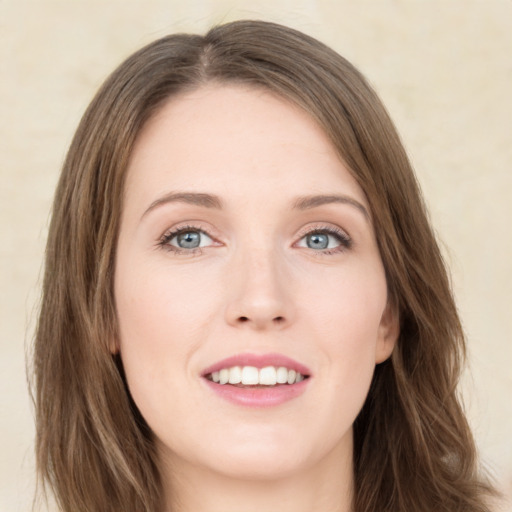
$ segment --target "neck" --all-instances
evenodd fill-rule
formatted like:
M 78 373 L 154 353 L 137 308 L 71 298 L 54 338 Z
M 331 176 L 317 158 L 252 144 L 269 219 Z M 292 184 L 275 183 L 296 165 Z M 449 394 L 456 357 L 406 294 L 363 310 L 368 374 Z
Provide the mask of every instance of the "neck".
M 275 474 L 268 478 L 240 478 L 195 465 L 182 460 L 167 460 L 163 473 L 164 480 L 165 512 L 251 512 L 277 509 L 281 512 L 352 512 L 353 483 L 352 444 L 350 438 L 350 451 L 339 446 L 316 463 L 300 469 L 293 473 L 282 475 Z

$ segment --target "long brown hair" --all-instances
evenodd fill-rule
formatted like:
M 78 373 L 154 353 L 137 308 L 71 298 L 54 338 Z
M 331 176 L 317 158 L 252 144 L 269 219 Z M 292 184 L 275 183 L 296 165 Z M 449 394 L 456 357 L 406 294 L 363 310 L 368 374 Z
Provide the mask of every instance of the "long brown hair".
M 493 490 L 478 476 L 474 443 L 455 391 L 464 355 L 464 338 L 444 265 L 411 166 L 394 127 L 379 99 L 361 74 L 349 62 L 318 41 L 292 29 L 266 22 L 240 21 L 213 28 L 204 36 L 178 34 L 159 39 L 128 58 L 106 81 L 87 110 L 79 126 L 66 159 L 55 198 L 47 248 L 42 304 L 36 336 L 34 358 L 38 469 L 43 480 L 49 484 L 64 512 L 160 512 L 162 507 L 161 481 L 151 432 L 133 404 L 124 381 L 122 365 L 109 349 L 117 335 L 113 288 L 114 264 L 126 166 L 135 140 L 142 126 L 169 97 L 209 82 L 247 84 L 268 89 L 303 108 L 323 127 L 368 198 L 391 297 L 401 317 L 401 334 L 391 359 L 377 366 L 368 398 L 354 425 L 355 512 L 485 512 L 484 495 Z

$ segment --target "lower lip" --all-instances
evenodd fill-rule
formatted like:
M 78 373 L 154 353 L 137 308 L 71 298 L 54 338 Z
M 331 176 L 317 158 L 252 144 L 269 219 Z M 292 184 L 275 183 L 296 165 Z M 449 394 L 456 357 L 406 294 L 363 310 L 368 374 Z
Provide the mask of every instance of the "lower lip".
M 291 385 L 286 384 L 273 387 L 244 388 L 226 384 L 222 385 L 206 379 L 204 379 L 209 388 L 222 398 L 232 403 L 240 406 L 266 408 L 279 405 L 298 397 L 303 394 L 307 387 L 310 379 L 309 378 Z

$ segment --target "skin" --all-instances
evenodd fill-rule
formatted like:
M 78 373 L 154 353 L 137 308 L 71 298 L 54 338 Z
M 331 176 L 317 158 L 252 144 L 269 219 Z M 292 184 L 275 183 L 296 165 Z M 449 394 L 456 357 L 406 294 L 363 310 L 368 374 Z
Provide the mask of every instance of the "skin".
M 269 92 L 240 86 L 209 85 L 169 100 L 141 131 L 129 164 L 116 262 L 115 294 L 121 335 L 112 350 L 120 351 L 132 397 L 155 435 L 160 460 L 168 510 L 214 512 L 253 512 L 262 510 L 339 512 L 351 510 L 352 478 L 352 425 L 363 404 L 376 366 L 391 355 L 398 333 L 397 318 L 388 303 L 386 281 L 365 196 L 322 130 L 305 112 Z M 205 368 L 226 357 L 244 353 L 282 353 L 310 367 L 312 376 L 303 395 L 271 408 L 249 408 L 226 402 L 210 390 L 200 375 Z M 170 193 L 215 194 L 223 208 L 179 200 L 168 201 Z M 302 208 L 293 208 L 298 197 L 336 194 L 349 200 Z M 201 247 L 194 250 L 179 248 L 175 229 L 184 229 L 200 239 Z M 311 231 L 328 237 L 328 249 L 310 248 Z M 334 229 L 350 242 L 326 232 Z

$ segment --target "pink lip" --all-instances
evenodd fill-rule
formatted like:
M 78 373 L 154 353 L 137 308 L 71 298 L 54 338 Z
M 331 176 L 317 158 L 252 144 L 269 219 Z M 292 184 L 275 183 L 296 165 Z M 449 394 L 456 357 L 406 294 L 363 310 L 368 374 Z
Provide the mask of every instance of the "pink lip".
M 205 376 L 215 371 L 219 371 L 224 368 L 230 368 L 236 366 L 253 366 L 257 368 L 263 368 L 267 366 L 284 367 L 295 370 L 303 375 L 311 375 L 311 370 L 302 364 L 284 355 L 275 353 L 265 354 L 253 354 L 248 353 L 232 356 L 217 362 L 203 371 L 200 375 Z
M 238 387 L 227 384 L 221 385 L 203 377 L 203 382 L 220 397 L 234 404 L 250 407 L 266 408 L 279 405 L 299 396 L 304 392 L 309 384 L 310 378 L 294 384 L 285 384 L 268 387 Z M 257 368 L 272 366 L 278 367 L 283 366 L 311 377 L 311 372 L 308 368 L 294 360 L 280 354 L 266 354 L 262 355 L 250 354 L 242 354 L 224 359 L 205 369 L 202 373 L 202 377 L 219 370 L 236 366 L 253 366 Z
M 270 407 L 279 405 L 299 396 L 305 391 L 311 379 L 308 378 L 300 382 L 291 385 L 285 384 L 274 386 L 276 387 L 246 388 L 233 386 L 228 384 L 222 385 L 206 379 L 201 379 L 205 384 L 220 397 L 236 405 L 251 407 L 262 408 Z

